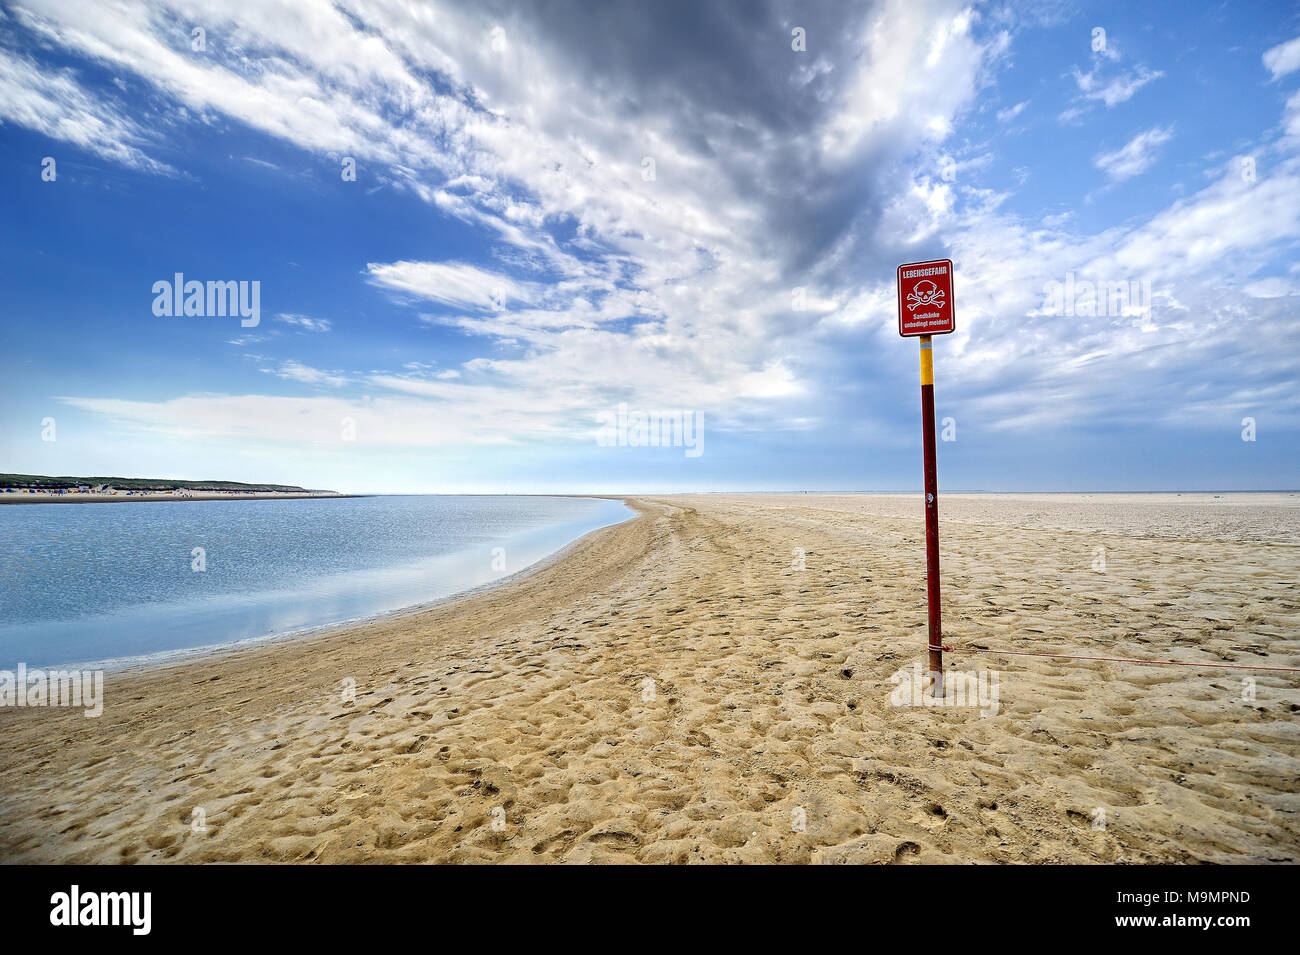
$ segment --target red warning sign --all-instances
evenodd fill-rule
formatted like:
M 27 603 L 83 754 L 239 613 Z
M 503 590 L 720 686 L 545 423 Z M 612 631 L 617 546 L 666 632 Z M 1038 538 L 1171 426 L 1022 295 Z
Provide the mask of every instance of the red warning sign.
M 955 320 L 953 290 L 953 262 L 949 259 L 904 264 L 897 267 L 897 279 L 899 314 L 899 335 L 905 337 L 945 334 L 955 331 Z

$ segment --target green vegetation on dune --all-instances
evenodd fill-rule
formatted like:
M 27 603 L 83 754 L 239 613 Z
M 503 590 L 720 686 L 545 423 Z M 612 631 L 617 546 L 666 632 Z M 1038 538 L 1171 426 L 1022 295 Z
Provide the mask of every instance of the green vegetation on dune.
M 305 493 L 334 493 L 329 491 L 310 491 L 302 487 L 273 484 L 255 484 L 227 481 L 151 479 L 92 476 L 86 477 L 19 474 L 0 474 L 0 487 L 44 489 L 67 489 L 82 486 L 98 487 L 103 486 L 126 490 L 153 490 L 157 491 L 185 489 L 195 491 L 231 491 Z

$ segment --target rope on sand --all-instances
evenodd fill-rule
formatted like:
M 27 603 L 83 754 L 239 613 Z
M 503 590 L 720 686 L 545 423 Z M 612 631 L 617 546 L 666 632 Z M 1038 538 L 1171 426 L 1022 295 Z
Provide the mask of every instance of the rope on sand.
M 939 647 L 927 646 L 928 650 L 940 650 L 944 652 L 963 652 L 1042 657 L 1077 660 L 1085 660 L 1153 665 L 1183 666 L 1197 668 L 1217 668 L 1255 670 L 1300 673 L 1300 668 L 1288 667 L 1247 665 L 1224 663 L 1203 663 L 1183 661 L 1077 655 L 1056 653 L 1002 650 L 993 648 L 959 647 L 944 645 Z

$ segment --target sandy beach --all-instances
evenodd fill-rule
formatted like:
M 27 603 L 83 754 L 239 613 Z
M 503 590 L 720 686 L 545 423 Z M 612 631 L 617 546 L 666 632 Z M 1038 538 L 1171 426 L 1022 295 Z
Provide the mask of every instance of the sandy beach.
M 320 635 L 106 676 L 103 716 L 53 709 L 0 709 L 0 861 L 100 863 L 210 862 L 1095 863 L 1300 862 L 1300 673 L 1164 666 L 1004 655 L 1002 649 L 1300 669 L 1300 495 L 951 495 L 942 499 L 943 610 L 950 668 L 997 674 L 997 708 L 894 706 L 895 675 L 925 661 L 924 529 L 919 496 L 759 495 L 634 497 L 637 519 L 590 534 L 544 565 L 483 593 Z

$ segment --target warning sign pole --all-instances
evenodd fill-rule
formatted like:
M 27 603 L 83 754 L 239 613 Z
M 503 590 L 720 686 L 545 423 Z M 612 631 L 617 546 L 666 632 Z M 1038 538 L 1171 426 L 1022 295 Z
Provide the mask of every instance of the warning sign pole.
M 942 695 L 942 632 L 941 628 L 938 505 L 932 342 L 931 335 L 920 335 L 921 390 L 923 425 L 925 514 L 926 528 L 927 585 L 929 619 L 929 670 L 933 675 L 933 693 Z
M 938 511 L 932 336 L 955 332 L 954 269 L 951 258 L 900 264 L 897 269 L 897 285 L 899 334 L 903 337 L 919 337 L 923 425 L 928 607 L 929 619 L 928 636 L 929 670 L 933 675 L 932 689 L 935 696 L 943 694 Z

